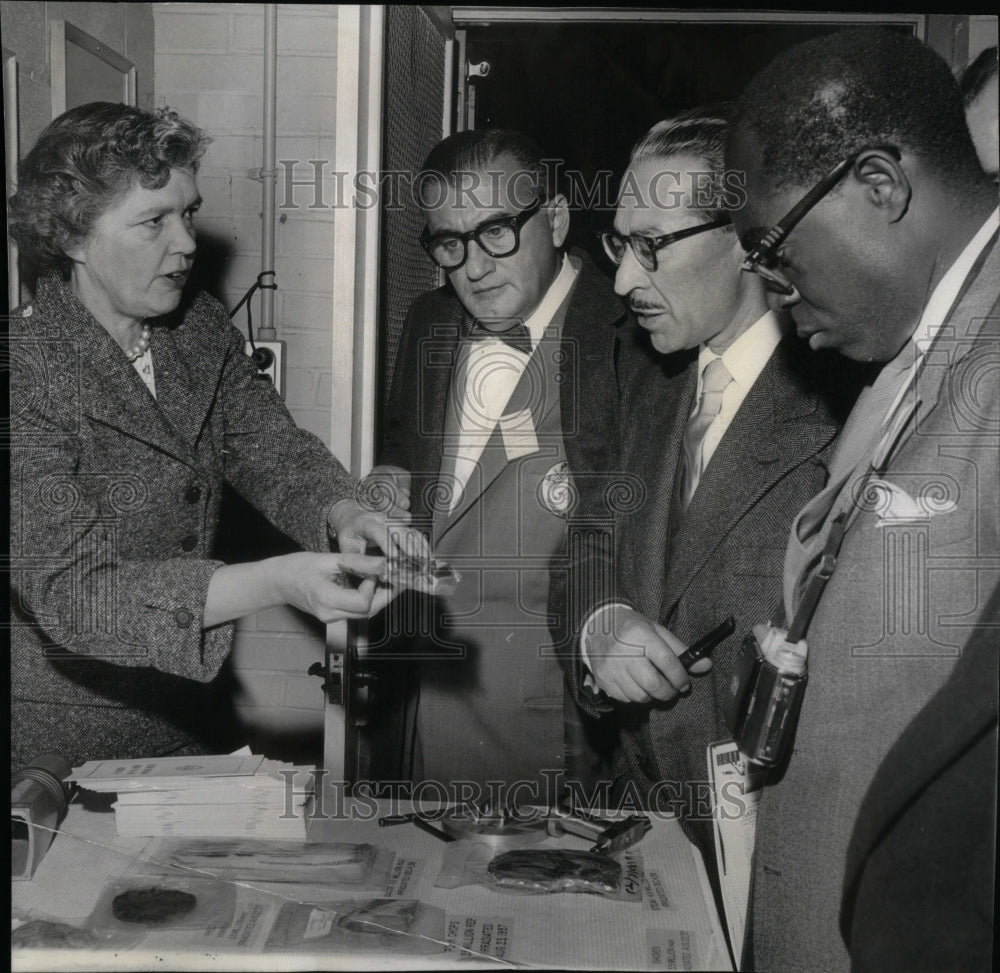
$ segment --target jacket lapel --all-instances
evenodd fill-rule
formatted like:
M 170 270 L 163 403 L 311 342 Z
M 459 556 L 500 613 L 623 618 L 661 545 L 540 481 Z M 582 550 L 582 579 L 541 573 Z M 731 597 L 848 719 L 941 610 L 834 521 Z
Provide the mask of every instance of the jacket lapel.
M 738 411 L 707 466 L 677 534 L 671 554 L 664 596 L 664 617 L 670 613 L 698 573 L 737 523 L 779 479 L 822 449 L 837 434 L 836 424 L 817 420 L 818 403 L 815 395 L 796 384 L 786 365 L 786 342 L 781 343 L 769 360 Z
M 642 535 L 646 538 L 640 553 L 641 568 L 636 574 L 640 602 L 648 618 L 660 619 L 664 599 L 668 557 L 672 542 L 679 529 L 681 515 L 675 504 L 676 482 L 682 458 L 683 437 L 697 386 L 697 356 L 693 355 L 684 371 L 674 381 L 663 383 L 663 398 L 661 404 L 650 406 L 651 414 L 670 417 L 664 442 L 655 444 L 637 442 L 637 458 L 641 460 L 642 476 L 645 487 L 667 501 L 656 506 L 665 515 L 651 517 Z
M 417 366 L 420 372 L 417 425 L 419 429 L 429 431 L 420 435 L 423 452 L 421 468 L 427 472 L 429 492 L 436 500 L 431 504 L 432 528 L 432 543 L 436 545 L 452 516 L 447 509 L 448 497 L 445 490 L 435 489 L 434 484 L 452 483 L 455 468 L 454 453 L 445 453 L 444 442 L 457 443 L 458 409 L 462 393 L 457 378 L 460 372 L 458 357 L 461 353 L 461 337 L 469 332 L 470 322 L 458 309 L 455 323 L 434 326 L 431 333 L 432 353 L 442 367 L 424 368 L 423 355 Z M 439 431 L 435 434 L 429 433 L 431 429 Z
M 897 452 L 913 434 L 921 417 L 927 414 L 938 402 L 945 380 L 963 358 L 975 349 L 977 338 L 982 334 L 996 334 L 997 325 L 994 317 L 998 301 L 998 282 L 1000 278 L 1000 248 L 997 244 L 998 233 L 994 233 L 971 270 L 934 341 L 925 354 L 914 392 L 910 396 L 912 410 L 919 401 L 916 420 L 907 423 L 892 450 Z
M 459 503 L 450 514 L 444 511 L 435 517 L 435 541 L 439 540 L 463 517 L 507 466 L 508 460 L 505 442 L 500 424 L 494 428 L 464 489 Z M 545 390 L 547 385 L 542 354 L 543 341 L 534 350 L 504 410 L 504 416 L 530 409 L 533 423 L 536 431 L 546 410 L 545 398 L 538 395 L 539 390 Z M 454 471 L 454 458 L 445 454 L 442 460 L 441 471 L 443 475 Z M 453 403 L 456 416 L 454 438 L 447 441 L 458 443 L 457 421 L 458 401 Z M 457 375 L 462 369 L 455 369 Z
M 189 465 L 192 461 L 191 453 L 175 432 L 131 363 L 126 360 L 117 344 L 64 283 L 52 276 L 39 281 L 36 302 L 47 319 L 58 326 L 60 335 L 74 344 L 76 357 L 80 367 L 79 406 L 83 414 L 134 439 L 145 443 Z M 159 360 L 166 356 L 156 353 L 163 348 L 163 328 L 153 330 L 152 344 L 155 368 L 159 370 Z
M 559 400 L 553 390 L 562 356 L 555 354 L 561 348 L 566 317 L 575 304 L 583 273 L 580 268 L 573 286 L 547 326 L 542 338 L 534 349 L 503 411 L 504 417 L 530 410 L 535 431 L 540 428 L 543 420 Z M 465 487 L 459 503 L 449 515 L 445 510 L 435 515 L 434 538 L 435 544 L 465 515 L 507 466 L 508 460 L 502 429 L 499 423 L 493 430 Z M 448 473 L 454 470 L 454 461 L 446 455 L 442 461 L 441 472 Z M 446 438 L 448 419 L 459 412 L 460 397 L 447 404 L 455 410 L 446 414 Z M 465 370 L 456 367 L 451 374 L 459 375 Z M 457 442 L 458 431 L 456 422 L 454 437 L 450 442 Z M 456 396 L 462 396 L 462 390 L 456 390 Z
M 961 374 L 961 361 L 976 348 L 976 339 L 981 335 L 995 335 L 1000 260 L 995 233 L 967 277 L 941 328 L 921 361 L 914 386 L 908 389 L 884 437 L 876 437 L 859 456 L 851 472 L 846 478 L 825 518 L 827 523 L 840 513 L 855 511 L 854 490 L 873 463 L 882 472 L 916 431 L 924 417 L 935 407 L 948 380 Z M 791 581 L 791 574 L 786 572 L 786 591 Z
M 218 392 L 225 363 L 218 355 L 218 349 L 213 350 L 185 325 L 181 324 L 175 328 L 154 329 L 154 368 L 157 392 L 157 405 L 170 426 L 188 449 L 194 450 Z

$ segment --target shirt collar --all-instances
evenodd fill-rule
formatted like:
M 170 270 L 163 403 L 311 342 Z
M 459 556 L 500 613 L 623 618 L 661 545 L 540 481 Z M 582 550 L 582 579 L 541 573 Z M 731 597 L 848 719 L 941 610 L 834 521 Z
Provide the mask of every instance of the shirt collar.
M 966 279 L 977 259 L 1000 224 L 1000 208 L 994 210 L 935 287 L 912 337 L 922 355 L 940 330 Z
M 564 254 L 559 272 L 541 301 L 524 323 L 530 334 L 533 348 L 537 347 L 544 334 L 546 329 L 572 288 L 577 276 L 579 268 L 568 255 Z
M 704 345 L 700 349 L 698 362 L 699 386 L 706 365 L 719 356 L 735 382 L 745 391 L 751 388 L 763 370 L 783 335 L 781 324 L 777 314 L 770 309 L 736 339 L 720 356 Z

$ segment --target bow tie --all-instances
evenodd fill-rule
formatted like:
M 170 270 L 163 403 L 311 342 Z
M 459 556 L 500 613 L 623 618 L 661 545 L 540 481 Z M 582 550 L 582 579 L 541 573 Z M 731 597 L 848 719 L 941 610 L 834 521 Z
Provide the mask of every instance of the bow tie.
M 493 338 L 530 357 L 533 351 L 531 335 L 527 327 L 522 323 L 516 323 L 504 329 L 492 330 L 479 321 L 474 321 L 469 336 L 472 340 L 482 340 Z

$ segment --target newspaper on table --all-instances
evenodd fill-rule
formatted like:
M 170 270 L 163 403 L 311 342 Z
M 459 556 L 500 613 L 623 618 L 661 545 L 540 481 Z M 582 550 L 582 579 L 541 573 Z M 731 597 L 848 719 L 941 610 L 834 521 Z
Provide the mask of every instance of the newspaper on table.
M 313 791 L 313 769 L 247 754 L 220 756 L 196 756 L 86 762 L 68 777 L 86 790 L 119 795 L 114 805 L 116 826 L 120 836 L 249 837 L 305 841 L 307 818 Z

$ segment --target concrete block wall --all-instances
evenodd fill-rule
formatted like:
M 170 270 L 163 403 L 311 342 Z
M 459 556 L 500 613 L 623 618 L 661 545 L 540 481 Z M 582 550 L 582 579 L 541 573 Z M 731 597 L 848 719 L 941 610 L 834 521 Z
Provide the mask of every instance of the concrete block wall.
M 214 292 L 232 308 L 260 272 L 261 222 L 261 183 L 247 174 L 262 165 L 263 10 L 258 4 L 155 3 L 155 103 L 170 105 L 208 131 L 214 140 L 203 161 L 198 183 L 204 200 L 197 222 L 201 241 L 226 254 Z M 332 323 L 333 209 L 310 208 L 312 187 L 295 189 L 297 208 L 285 207 L 283 177 L 279 166 L 276 242 L 276 325 L 287 346 L 286 402 L 298 424 L 331 442 L 331 395 L 337 335 Z M 259 739 L 318 736 L 322 726 L 322 695 L 319 680 L 305 675 L 309 664 L 324 657 L 324 627 L 291 609 L 273 609 L 245 619 L 239 624 L 234 665 L 243 690 L 237 702 L 243 719 Z M 333 199 L 336 91 L 337 5 L 280 4 L 278 10 L 277 159 L 301 161 L 294 178 L 311 178 L 310 160 L 325 160 L 323 199 Z M 254 325 L 259 324 L 259 298 L 253 297 Z M 235 323 L 244 330 L 247 318 L 241 310 Z
M 54 20 L 66 20 L 132 61 L 136 65 L 137 101 L 142 108 L 153 104 L 154 39 L 154 19 L 148 3 L 77 2 L 27 2 L 23 0 L 4 0 L 0 5 L 0 28 L 4 46 L 16 54 L 18 65 L 18 84 L 20 155 L 25 155 L 51 118 L 51 73 L 48 26 Z

